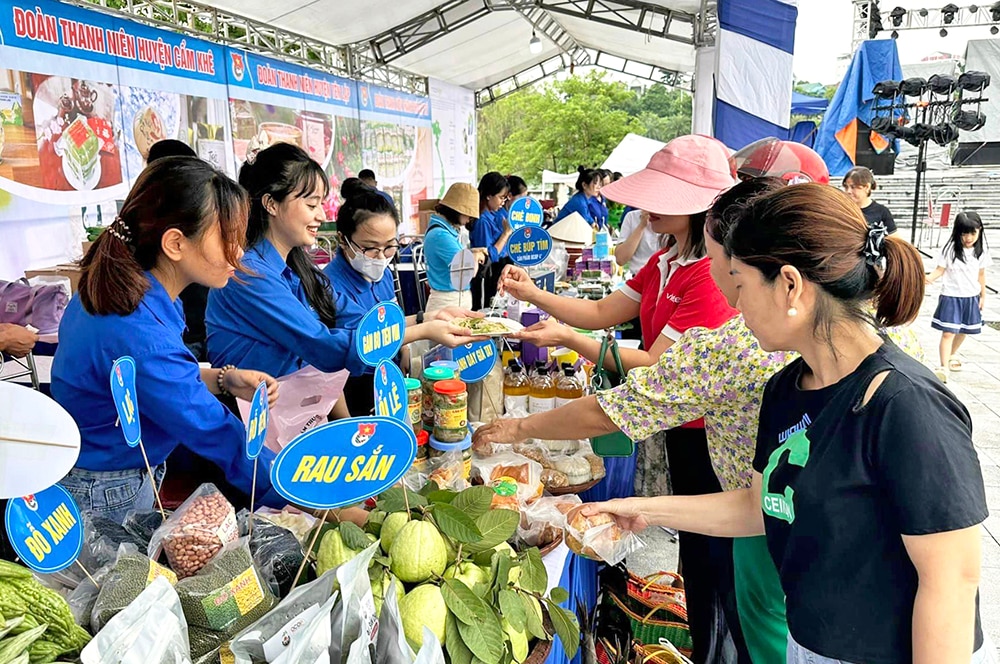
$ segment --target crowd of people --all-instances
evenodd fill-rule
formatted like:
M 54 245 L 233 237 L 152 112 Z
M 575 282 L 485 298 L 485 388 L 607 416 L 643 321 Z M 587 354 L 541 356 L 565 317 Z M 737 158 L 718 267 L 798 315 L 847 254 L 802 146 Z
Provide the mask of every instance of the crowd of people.
M 655 525 L 678 529 L 695 662 L 721 662 L 728 642 L 741 662 L 990 662 L 979 619 L 980 527 L 988 512 L 968 411 L 939 379 L 961 368 L 955 355 L 965 336 L 979 331 L 989 255 L 978 215 L 963 213 L 935 271 L 925 277 L 918 251 L 896 234 L 889 211 L 870 198 L 876 184 L 868 169 L 853 169 L 836 189 L 823 165 L 788 144 L 769 142 L 767 157 L 732 154 L 716 139 L 691 135 L 671 140 L 640 172 L 627 176 L 581 166 L 575 192 L 556 219 L 576 212 L 597 228 L 609 226 L 609 204 L 623 213 L 614 256 L 632 275 L 619 290 L 599 301 L 572 299 L 541 290 L 507 257 L 510 203 L 528 193 L 524 179 L 495 172 L 450 187 L 431 216 L 424 240 L 430 294 L 424 311 L 406 319 L 404 344 L 422 339 L 452 347 L 474 340 L 453 321 L 487 306 L 498 292 L 531 303 L 551 316 L 518 335 L 539 347 L 566 347 L 599 362 L 602 344 L 573 329 L 605 329 L 638 319 L 642 346 L 620 352 L 626 373 L 620 386 L 547 412 L 489 422 L 473 436 L 476 447 L 535 439 L 583 438 L 621 431 L 638 444 L 632 490 L 585 508 L 586 514 L 609 514 L 622 528 L 638 532 Z M 358 355 L 353 338 L 360 320 L 375 304 L 396 298 L 389 264 L 400 250 L 398 209 L 369 170 L 343 182 L 337 219 L 338 250 L 322 271 L 307 253 L 326 218 L 327 174 L 301 147 L 280 143 L 250 155 L 235 182 L 179 145 L 162 142 L 131 190 L 118 216 L 84 256 L 79 291 L 65 311 L 52 371 L 52 396 L 75 418 L 82 435 L 81 455 L 63 484 L 81 507 L 120 521 L 130 509 L 148 509 L 179 448 L 213 464 L 236 493 L 249 494 L 254 481 L 259 504 L 283 506 L 268 477 L 273 453 L 264 448 L 256 466 L 244 456 L 245 428 L 233 408 L 263 381 L 273 402 L 279 390 L 276 378 L 310 365 L 327 372 L 349 370 L 350 382 L 331 418 L 372 412 L 372 371 Z M 152 477 L 138 451 L 122 448 L 107 378 L 108 367 L 123 354 L 136 358 L 143 437 Z M 942 333 L 939 375 L 924 366 L 912 330 L 927 284 L 940 278 L 946 284 L 933 323 Z M 31 330 L 0 325 L 0 351 L 23 356 L 36 341 Z

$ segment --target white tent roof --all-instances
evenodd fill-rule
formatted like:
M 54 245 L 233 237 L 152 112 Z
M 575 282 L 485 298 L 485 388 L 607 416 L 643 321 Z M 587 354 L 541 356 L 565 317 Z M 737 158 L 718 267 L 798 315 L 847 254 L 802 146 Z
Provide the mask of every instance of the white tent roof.
M 627 176 L 645 168 L 653 155 L 664 147 L 665 143 L 631 133 L 628 133 L 615 148 L 601 167 Z
M 220 10 L 268 24 L 273 27 L 333 45 L 364 49 L 376 42 L 391 52 L 386 64 L 422 76 L 433 77 L 468 88 L 481 89 L 511 77 L 574 47 L 621 59 L 612 65 L 602 59 L 598 65 L 628 70 L 630 65 L 647 65 L 685 74 L 694 70 L 694 42 L 698 14 L 706 3 L 700 0 L 367 0 L 358 3 L 345 0 L 218 0 L 212 4 Z M 531 54 L 528 47 L 534 25 L 543 45 L 542 53 Z
M 542 175 L 542 186 L 552 184 L 565 184 L 573 187 L 580 174 L 575 172 L 566 174 L 562 174 L 554 171 L 547 170 L 543 170 Z

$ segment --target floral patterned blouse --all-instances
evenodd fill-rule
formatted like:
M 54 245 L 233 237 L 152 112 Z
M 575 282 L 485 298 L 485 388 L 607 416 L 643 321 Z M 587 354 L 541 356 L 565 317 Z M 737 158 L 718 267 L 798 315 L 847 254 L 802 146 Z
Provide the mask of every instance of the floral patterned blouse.
M 760 404 L 765 384 L 775 373 L 798 356 L 794 353 L 779 352 L 767 353 L 760 348 L 756 339 L 738 314 L 717 329 L 691 328 L 662 354 L 655 365 L 632 369 L 626 382 L 614 389 L 598 393 L 598 402 L 606 414 L 620 429 L 634 440 L 642 440 L 661 430 L 673 428 L 703 417 L 713 466 L 724 490 L 750 487 Z M 905 351 L 918 359 L 922 359 L 922 350 L 914 333 L 907 328 L 893 328 L 887 335 Z

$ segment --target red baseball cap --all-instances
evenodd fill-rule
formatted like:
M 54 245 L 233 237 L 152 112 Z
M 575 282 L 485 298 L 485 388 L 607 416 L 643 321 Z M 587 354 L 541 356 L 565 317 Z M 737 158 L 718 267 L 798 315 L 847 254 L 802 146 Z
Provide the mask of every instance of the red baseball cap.
M 709 209 L 718 195 L 736 183 L 727 148 L 717 139 L 701 135 L 685 135 L 672 140 L 653 156 L 645 169 L 603 187 L 601 193 L 610 200 L 655 214 L 668 215 L 688 215 L 700 213 Z

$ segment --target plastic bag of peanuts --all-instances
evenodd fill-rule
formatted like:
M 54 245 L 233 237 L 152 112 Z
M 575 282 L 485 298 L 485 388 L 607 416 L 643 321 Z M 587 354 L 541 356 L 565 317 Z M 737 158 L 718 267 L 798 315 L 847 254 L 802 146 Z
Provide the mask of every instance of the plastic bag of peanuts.
M 158 560 L 161 550 L 165 552 L 171 568 L 181 579 L 194 575 L 211 560 L 225 545 L 239 538 L 238 524 L 234 508 L 212 483 L 207 483 L 200 486 L 154 533 L 148 548 L 149 557 L 153 560 Z

